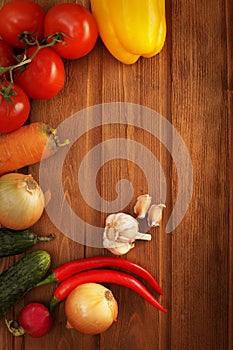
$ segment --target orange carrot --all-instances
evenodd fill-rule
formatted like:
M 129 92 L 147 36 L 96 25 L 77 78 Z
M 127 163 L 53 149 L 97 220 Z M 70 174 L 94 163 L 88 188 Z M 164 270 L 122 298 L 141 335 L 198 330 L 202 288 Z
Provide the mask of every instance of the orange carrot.
M 36 122 L 21 127 L 15 131 L 0 136 L 0 174 L 6 173 L 12 171 L 17 170 L 23 167 L 39 162 L 43 159 L 47 158 L 53 155 L 59 149 L 58 139 L 56 135 L 56 131 L 46 124 L 41 122 Z

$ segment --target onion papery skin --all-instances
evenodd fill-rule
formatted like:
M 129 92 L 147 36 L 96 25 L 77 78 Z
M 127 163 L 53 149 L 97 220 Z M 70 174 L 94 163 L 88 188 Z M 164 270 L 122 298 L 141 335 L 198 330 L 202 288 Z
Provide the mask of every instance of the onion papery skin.
M 77 330 L 82 333 L 91 334 L 98 334 L 102 333 L 108 329 L 112 324 L 112 323 L 117 321 L 118 311 L 118 305 L 111 291 L 105 287 L 100 284 L 94 283 L 88 283 L 80 285 L 71 292 L 66 300 L 65 307 L 65 311 L 67 319 L 67 328 L 73 328 Z
M 5 227 L 15 230 L 19 230 L 26 229 L 35 224 L 40 218 L 42 214 L 44 209 L 45 203 L 44 195 L 39 185 L 30 174 L 28 175 L 17 173 L 9 173 L 0 177 L 0 224 Z

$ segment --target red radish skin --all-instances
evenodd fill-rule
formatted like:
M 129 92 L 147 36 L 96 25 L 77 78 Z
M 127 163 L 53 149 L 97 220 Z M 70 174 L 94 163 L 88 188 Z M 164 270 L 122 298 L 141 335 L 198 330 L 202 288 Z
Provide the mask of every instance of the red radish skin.
M 33 303 L 27 304 L 20 312 L 18 319 L 20 326 L 24 329 L 25 333 L 29 334 L 32 338 L 37 338 L 41 337 L 45 335 L 51 330 L 53 323 L 52 317 L 47 307 L 40 303 L 35 302 Z

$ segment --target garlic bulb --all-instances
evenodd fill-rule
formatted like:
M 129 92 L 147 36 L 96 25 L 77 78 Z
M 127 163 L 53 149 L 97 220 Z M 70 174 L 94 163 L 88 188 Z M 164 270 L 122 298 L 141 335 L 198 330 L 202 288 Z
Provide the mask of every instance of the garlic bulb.
M 119 212 L 121 213 L 111 214 L 106 218 L 106 224 L 105 229 L 103 235 L 103 246 L 109 250 L 114 254 L 119 255 L 125 254 L 134 247 L 133 242 L 138 239 L 147 240 L 151 240 L 151 234 L 139 233 L 139 226 L 138 222 L 135 218 L 128 214 L 123 213 Z
M 137 216 L 137 217 L 141 219 L 145 218 L 146 215 L 151 203 L 152 198 L 149 194 L 145 194 L 143 195 L 139 195 L 141 196 L 137 197 L 137 201 L 134 207 L 134 212 Z
M 150 208 L 148 214 L 148 216 L 147 221 L 148 219 L 148 224 L 150 227 L 154 227 L 159 226 L 159 224 L 162 218 L 162 212 L 163 210 L 166 206 L 163 204 L 157 204 L 159 205 L 153 204 Z

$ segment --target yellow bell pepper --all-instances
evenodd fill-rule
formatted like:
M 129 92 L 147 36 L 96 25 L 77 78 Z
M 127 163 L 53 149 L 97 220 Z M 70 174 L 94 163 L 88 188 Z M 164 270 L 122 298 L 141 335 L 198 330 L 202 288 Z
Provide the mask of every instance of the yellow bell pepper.
M 98 26 L 100 37 L 107 48 L 114 57 L 125 64 L 132 64 L 136 62 L 140 56 L 147 57 L 151 57 L 159 53 L 162 49 L 164 45 L 166 34 L 165 3 L 165 0 L 91 0 L 91 4 L 92 12 L 96 20 Z

